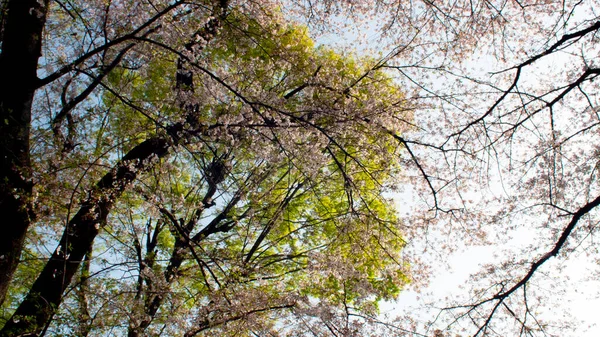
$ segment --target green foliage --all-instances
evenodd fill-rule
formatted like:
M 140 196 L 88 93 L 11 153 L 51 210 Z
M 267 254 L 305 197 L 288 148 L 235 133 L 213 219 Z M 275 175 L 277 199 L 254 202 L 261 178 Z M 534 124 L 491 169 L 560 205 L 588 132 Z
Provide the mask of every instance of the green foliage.
M 222 335 L 254 329 L 270 330 L 287 315 L 316 306 L 340 312 L 347 307 L 371 314 L 377 313 L 377 301 L 394 299 L 408 282 L 408 266 L 400 254 L 404 244 L 394 208 L 382 195 L 392 184 L 397 169 L 397 146 L 387 134 L 402 129 L 393 117 L 411 118 L 397 103 L 402 96 L 400 88 L 381 70 L 373 69 L 373 61 L 340 54 L 325 47 L 316 47 L 305 27 L 286 23 L 276 11 L 269 22 L 260 22 L 239 11 L 232 11 L 223 23 L 216 39 L 192 56 L 150 44 L 136 51 L 145 61 L 129 60 L 110 72 L 97 105 L 83 121 L 90 132 L 80 139 L 90 141 L 77 150 L 91 162 L 77 180 L 65 180 L 63 190 L 75 190 L 81 198 L 92 187 L 99 174 L 119 160 L 128 150 L 152 137 L 171 137 L 166 130 L 174 125 L 181 125 L 179 139 L 173 141 L 171 153 L 142 172 L 117 201 L 94 246 L 89 268 L 80 270 L 80 284 L 74 284 L 53 324 L 55 331 L 81 331 L 84 326 L 101 335 L 113 330 L 140 328 L 148 334 L 180 334 L 205 321 Z M 176 66 L 184 57 L 195 78 L 193 88 L 174 88 Z M 23 263 L 18 277 L 31 277 L 39 266 Z M 61 199 L 68 209 L 78 206 L 71 200 Z M 23 294 L 27 288 L 15 289 L 15 294 Z M 90 315 L 78 315 L 82 307 Z

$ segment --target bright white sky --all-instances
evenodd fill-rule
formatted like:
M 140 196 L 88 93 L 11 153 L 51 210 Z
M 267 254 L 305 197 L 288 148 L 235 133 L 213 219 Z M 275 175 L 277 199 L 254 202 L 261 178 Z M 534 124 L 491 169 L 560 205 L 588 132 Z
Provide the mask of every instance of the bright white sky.
M 460 288 L 469 282 L 470 275 L 478 271 L 482 264 L 494 261 L 493 254 L 494 247 L 483 247 L 471 247 L 462 252 L 452 254 L 447 260 L 452 269 L 438 269 L 428 286 L 419 292 L 408 289 L 401 294 L 396 303 L 388 303 L 382 307 L 382 313 L 386 313 L 391 316 L 399 314 L 419 312 L 423 321 L 431 321 L 439 312 L 431 309 L 425 311 L 413 310 L 423 305 L 424 302 L 429 301 L 443 305 L 445 298 L 452 298 L 456 296 L 464 295 L 466 290 Z M 577 335 L 583 337 L 600 337 L 599 311 L 600 305 L 600 297 L 588 297 L 585 291 L 586 286 L 596 287 L 597 283 L 586 280 L 587 272 L 586 262 L 581 263 L 571 263 L 564 271 L 572 276 L 571 280 L 576 289 L 570 293 L 561 306 L 555 308 L 556 315 L 560 316 L 565 311 L 569 312 L 575 317 L 587 324 L 580 326 Z M 430 293 L 424 297 L 423 293 Z
M 409 314 L 423 322 L 433 321 L 440 311 L 427 306 L 428 302 L 440 307 L 444 307 L 448 300 L 465 296 L 469 290 L 465 287 L 469 282 L 471 275 L 479 271 L 484 264 L 497 264 L 499 252 L 506 250 L 514 251 L 529 244 L 540 241 L 533 232 L 524 228 L 513 234 L 511 239 L 504 244 L 497 244 L 490 246 L 465 246 L 450 255 L 443 261 L 437 256 L 427 254 L 423 256 L 424 262 L 434 270 L 427 286 L 416 291 L 410 287 L 401 293 L 396 302 L 386 303 L 381 306 L 381 312 L 389 317 Z M 562 261 L 564 265 L 563 274 L 569 275 L 569 281 L 572 288 L 567 294 L 562 296 L 556 301 L 558 305 L 554 306 L 553 312 L 541 317 L 551 322 L 553 316 L 559 318 L 566 312 L 582 322 L 574 332 L 574 336 L 587 337 L 600 337 L 600 318 L 598 308 L 600 308 L 600 289 L 597 289 L 597 280 L 594 275 L 590 275 L 590 270 L 597 269 L 589 257 L 580 254 L 571 256 L 570 260 Z M 414 208 L 419 206 L 410 200 L 417 200 L 411 191 L 395 195 L 394 199 L 405 215 L 405 221 L 409 221 L 411 211 L 407 210 L 408 206 Z M 549 271 L 551 276 L 558 260 L 554 258 L 548 261 L 543 267 L 538 270 L 538 276 Z M 422 243 L 417 240 L 413 243 L 415 253 L 422 249 Z M 443 329 L 443 325 L 433 327 Z M 433 232 L 428 235 L 440 235 Z

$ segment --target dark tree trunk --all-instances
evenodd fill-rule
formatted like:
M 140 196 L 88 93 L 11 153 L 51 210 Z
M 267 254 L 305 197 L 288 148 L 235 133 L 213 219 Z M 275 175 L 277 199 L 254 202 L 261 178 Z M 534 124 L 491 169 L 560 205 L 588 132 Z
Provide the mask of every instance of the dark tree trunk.
M 0 59 L 0 204 L 0 213 L 3 218 L 0 239 L 0 304 L 4 302 L 8 288 L 19 261 L 25 236 L 33 215 L 32 202 L 32 190 L 29 142 L 32 104 L 37 78 L 38 59 L 41 55 L 42 34 L 45 23 L 48 4 L 49 0 L 10 0 L 7 5 L 6 19 L 4 23 Z

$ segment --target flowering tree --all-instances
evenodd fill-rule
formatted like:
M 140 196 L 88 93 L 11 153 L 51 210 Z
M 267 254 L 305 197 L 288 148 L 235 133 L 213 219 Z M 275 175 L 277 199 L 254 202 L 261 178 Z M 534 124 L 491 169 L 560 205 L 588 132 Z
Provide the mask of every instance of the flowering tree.
M 353 2 L 351 6 L 333 1 L 315 3 L 305 2 L 301 12 L 314 14 L 310 22 L 325 30 L 328 22 L 318 20 L 322 13 L 333 13 L 354 19 L 345 22 L 351 27 L 362 20 L 368 19 L 361 27 L 371 38 L 378 27 L 384 37 L 372 44 L 381 54 L 381 61 L 375 69 L 387 68 L 408 94 L 405 99 L 416 107 L 415 127 L 395 138 L 406 147 L 403 166 L 407 184 L 419 201 L 414 210 L 407 215 L 405 233 L 425 255 L 440 260 L 465 244 L 495 247 L 497 258 L 470 278 L 465 291 L 454 293 L 450 301 L 438 299 L 428 305 L 435 322 L 424 322 L 422 332 L 414 324 L 414 311 L 397 323 L 411 331 L 406 334 L 490 336 L 581 335 L 585 327 L 563 306 L 577 290 L 597 299 L 597 208 L 599 200 L 597 186 L 597 95 L 598 17 L 596 1 L 502 1 L 369 1 Z M 569 270 L 583 263 L 589 270 L 589 279 L 575 282 Z M 587 288 L 581 282 L 594 282 Z
M 3 336 L 55 334 L 98 335 L 199 334 L 207 330 L 265 332 L 287 319 L 297 321 L 282 332 L 326 329 L 347 335 L 359 327 L 352 315 L 376 313 L 379 300 L 395 298 L 407 280 L 407 264 L 400 254 L 404 243 L 396 215 L 381 193 L 389 189 L 397 169 L 398 144 L 392 136 L 406 129 L 412 111 L 403 104 L 400 88 L 382 71 L 372 70 L 373 60 L 351 58 L 322 47 L 316 48 L 302 26 L 288 24 L 273 4 L 247 5 L 226 2 L 34 2 L 9 1 L 5 5 L 1 67 L 5 79 L 22 57 L 29 59 L 19 87 L 5 84 L 1 103 L 4 122 L 2 208 L 12 220 L 2 255 Z M 27 38 L 32 44 L 26 49 L 12 43 Z M 20 26 L 22 16 L 33 22 L 25 31 Z
M 448 302 L 434 301 L 435 323 L 413 324 L 419 317 L 402 317 L 394 322 L 380 322 L 377 334 L 444 336 L 446 331 L 468 335 L 564 335 L 578 324 L 571 317 L 557 323 L 544 312 L 566 300 L 571 288 L 564 268 L 588 256 L 597 269 L 597 125 L 597 33 L 599 28 L 596 1 L 303 1 L 247 3 L 236 2 L 20 1 L 3 1 L 0 105 L 2 136 L 1 210 L 11 222 L 0 241 L 0 297 L 4 307 L 4 335 L 51 332 L 78 334 L 200 334 L 204 331 L 350 335 L 375 318 L 377 300 L 394 298 L 407 279 L 406 263 L 399 253 L 405 241 L 439 260 L 464 244 L 512 247 L 470 279 L 466 292 Z M 362 59 L 314 46 L 307 32 L 344 34 L 349 27 L 372 36 L 379 29 L 376 51 Z M 418 200 L 401 225 L 381 194 L 402 176 Z M 416 285 L 428 274 L 414 258 L 410 276 Z
M 588 297 L 596 297 L 597 282 L 585 290 L 569 273 L 575 265 L 585 263 L 590 275 L 597 275 L 597 231 L 599 198 L 597 184 L 598 119 L 597 94 L 598 19 L 595 1 L 511 1 L 459 1 L 427 3 L 413 7 L 398 2 L 398 12 L 384 28 L 393 44 L 382 66 L 398 74 L 398 82 L 414 95 L 407 97 L 416 107 L 428 107 L 415 113 L 417 129 L 397 137 L 414 161 L 405 165 L 421 178 L 414 188 L 422 198 L 416 213 L 408 214 L 415 231 L 410 237 L 439 259 L 463 244 L 496 246 L 498 258 L 470 278 L 465 293 L 456 295 L 449 301 L 435 301 L 438 335 L 458 333 L 471 336 L 513 336 L 580 335 L 585 328 L 561 306 L 577 291 L 584 291 Z M 432 328 L 424 334 L 433 334 Z

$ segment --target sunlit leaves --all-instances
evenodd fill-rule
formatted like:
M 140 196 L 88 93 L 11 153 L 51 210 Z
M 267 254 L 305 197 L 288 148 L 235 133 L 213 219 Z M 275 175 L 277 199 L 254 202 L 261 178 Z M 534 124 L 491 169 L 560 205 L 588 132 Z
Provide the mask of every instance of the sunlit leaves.
M 85 260 L 71 262 L 80 269 L 64 295 L 48 331 L 104 334 L 111 330 L 131 334 L 193 334 L 211 330 L 222 335 L 273 330 L 286 317 L 302 313 L 310 318 L 319 310 L 342 313 L 352 310 L 375 314 L 378 300 L 395 298 L 408 280 L 407 263 L 400 254 L 404 244 L 398 218 L 383 194 L 389 191 L 397 171 L 398 146 L 388 134 L 404 130 L 411 114 L 400 103 L 402 90 L 373 60 L 336 52 L 313 42 L 306 27 L 286 21 L 280 12 L 269 7 L 229 6 L 226 13 L 205 4 L 169 4 L 150 9 L 145 4 L 108 2 L 102 15 L 78 22 L 77 15 L 85 17 L 88 6 L 61 8 L 70 15 L 51 15 L 52 29 L 60 30 L 59 21 L 73 34 L 64 41 L 74 41 L 86 29 L 103 28 L 90 36 L 91 45 L 106 43 L 106 49 L 72 66 L 79 70 L 55 81 L 56 92 L 48 91 L 48 97 L 58 97 L 64 107 L 86 85 L 93 92 L 57 121 L 39 114 L 35 168 L 52 167 L 48 177 L 37 173 L 45 201 L 58 185 L 54 195 L 60 211 L 50 210 L 38 227 L 49 226 L 69 239 L 72 228 L 64 229 L 72 212 L 90 199 L 103 205 L 101 220 L 88 229 L 94 231 Z M 160 140 L 161 156 L 138 157 L 130 153 L 150 140 Z M 105 174 L 110 178 L 120 172 L 126 177 L 107 186 L 96 182 Z M 120 18 L 132 20 L 121 25 L 107 19 L 118 7 Z M 39 110 L 54 118 L 52 108 L 39 103 Z M 48 66 L 48 73 L 68 63 L 67 59 Z M 132 35 L 111 45 L 113 37 L 133 31 Z M 102 8 L 98 3 L 92 3 L 89 10 Z M 67 55 L 78 54 L 74 47 Z

